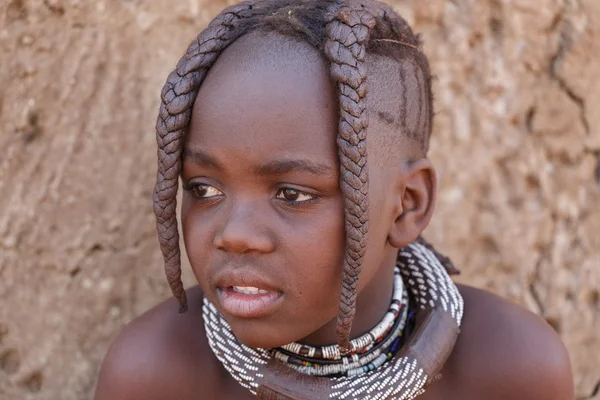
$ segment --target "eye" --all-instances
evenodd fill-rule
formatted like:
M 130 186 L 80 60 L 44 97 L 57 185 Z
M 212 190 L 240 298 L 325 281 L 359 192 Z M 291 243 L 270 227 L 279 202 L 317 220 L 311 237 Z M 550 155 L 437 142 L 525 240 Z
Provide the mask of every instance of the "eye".
M 194 197 L 200 199 L 207 199 L 212 198 L 224 195 L 221 191 L 210 185 L 206 184 L 189 184 L 191 185 L 186 185 L 185 189 L 191 192 Z
M 293 203 L 301 203 L 308 202 L 315 199 L 316 196 L 306 193 L 296 189 L 290 188 L 283 188 L 278 191 L 276 198 L 287 201 Z

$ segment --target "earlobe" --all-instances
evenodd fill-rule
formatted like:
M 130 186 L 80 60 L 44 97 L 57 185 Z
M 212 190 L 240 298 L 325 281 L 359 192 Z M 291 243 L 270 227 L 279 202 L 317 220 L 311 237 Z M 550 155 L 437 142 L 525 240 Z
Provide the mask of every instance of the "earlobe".
M 399 203 L 397 209 L 399 210 L 395 220 L 392 224 L 388 237 L 390 244 L 394 247 L 399 248 L 404 247 L 415 240 L 428 225 L 434 210 L 437 191 L 437 177 L 436 172 L 431 162 L 424 157 L 415 161 L 411 161 L 404 167 L 399 180 L 400 190 Z

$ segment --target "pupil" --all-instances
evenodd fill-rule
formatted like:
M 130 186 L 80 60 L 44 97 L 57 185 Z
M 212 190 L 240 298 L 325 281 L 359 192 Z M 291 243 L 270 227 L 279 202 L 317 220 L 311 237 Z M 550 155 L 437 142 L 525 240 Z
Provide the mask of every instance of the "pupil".
M 293 201 L 298 199 L 299 195 L 299 194 L 296 190 L 290 189 L 286 189 L 284 192 L 284 197 L 288 200 Z
M 206 195 L 207 191 L 207 190 L 206 186 L 198 186 L 196 190 L 198 196 L 203 197 Z

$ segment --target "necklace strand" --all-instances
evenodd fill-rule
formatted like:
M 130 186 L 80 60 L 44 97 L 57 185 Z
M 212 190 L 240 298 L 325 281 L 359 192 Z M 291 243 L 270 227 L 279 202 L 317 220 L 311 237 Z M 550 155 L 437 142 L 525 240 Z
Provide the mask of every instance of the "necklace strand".
M 402 300 L 402 312 L 400 317 L 396 319 L 396 323 L 390 333 L 376 347 L 364 354 L 345 357 L 336 361 L 323 364 L 321 360 L 310 359 L 309 361 L 300 360 L 298 356 L 282 354 L 280 351 L 274 350 L 274 357 L 285 363 L 290 367 L 304 374 L 314 376 L 343 377 L 349 377 L 359 375 L 376 369 L 385 362 L 393 357 L 400 348 L 399 344 L 403 338 L 403 332 L 408 316 L 408 296 L 406 293 Z
M 355 376 L 376 369 L 395 354 L 399 347 L 392 351 L 392 345 L 400 340 L 405 326 L 408 313 L 408 295 L 403 289 L 403 284 L 399 268 L 395 267 L 392 304 L 380 323 L 375 326 L 372 330 L 351 342 L 355 349 L 352 354 L 341 357 L 316 358 L 304 354 L 325 355 L 329 354 L 340 355 L 339 347 L 335 345 L 322 347 L 313 347 L 295 343 L 272 350 L 275 358 L 304 374 L 314 376 Z M 293 353 L 287 349 L 294 349 Z
M 355 363 L 360 354 L 367 353 L 377 342 L 381 342 L 388 334 L 394 325 L 400 314 L 401 307 L 406 306 L 403 302 L 404 287 L 399 269 L 397 266 L 394 271 L 394 285 L 391 305 L 381 321 L 370 331 L 356 339 L 350 342 L 351 353 L 342 357 L 338 344 L 319 347 L 314 347 L 295 342 L 283 346 L 279 349 L 275 350 L 276 354 L 293 354 L 311 359 L 332 360 L 340 360 L 349 356 Z

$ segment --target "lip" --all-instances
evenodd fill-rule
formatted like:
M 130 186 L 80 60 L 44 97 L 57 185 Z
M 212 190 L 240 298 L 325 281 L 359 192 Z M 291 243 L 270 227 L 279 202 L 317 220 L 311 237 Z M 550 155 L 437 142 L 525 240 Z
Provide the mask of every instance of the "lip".
M 223 312 L 234 317 L 247 319 L 252 318 L 258 318 L 266 316 L 274 312 L 282 296 L 282 293 L 269 291 L 265 293 L 247 294 L 234 291 L 232 287 L 218 288 L 218 293 Z
M 248 270 L 235 270 L 227 273 L 224 273 L 218 277 L 216 284 L 219 301 L 223 312 L 231 316 L 239 318 L 258 318 L 266 316 L 274 312 L 278 306 L 284 293 L 263 276 Z M 244 287 L 254 287 L 260 289 L 262 293 L 255 293 L 251 294 L 234 291 L 233 286 Z

